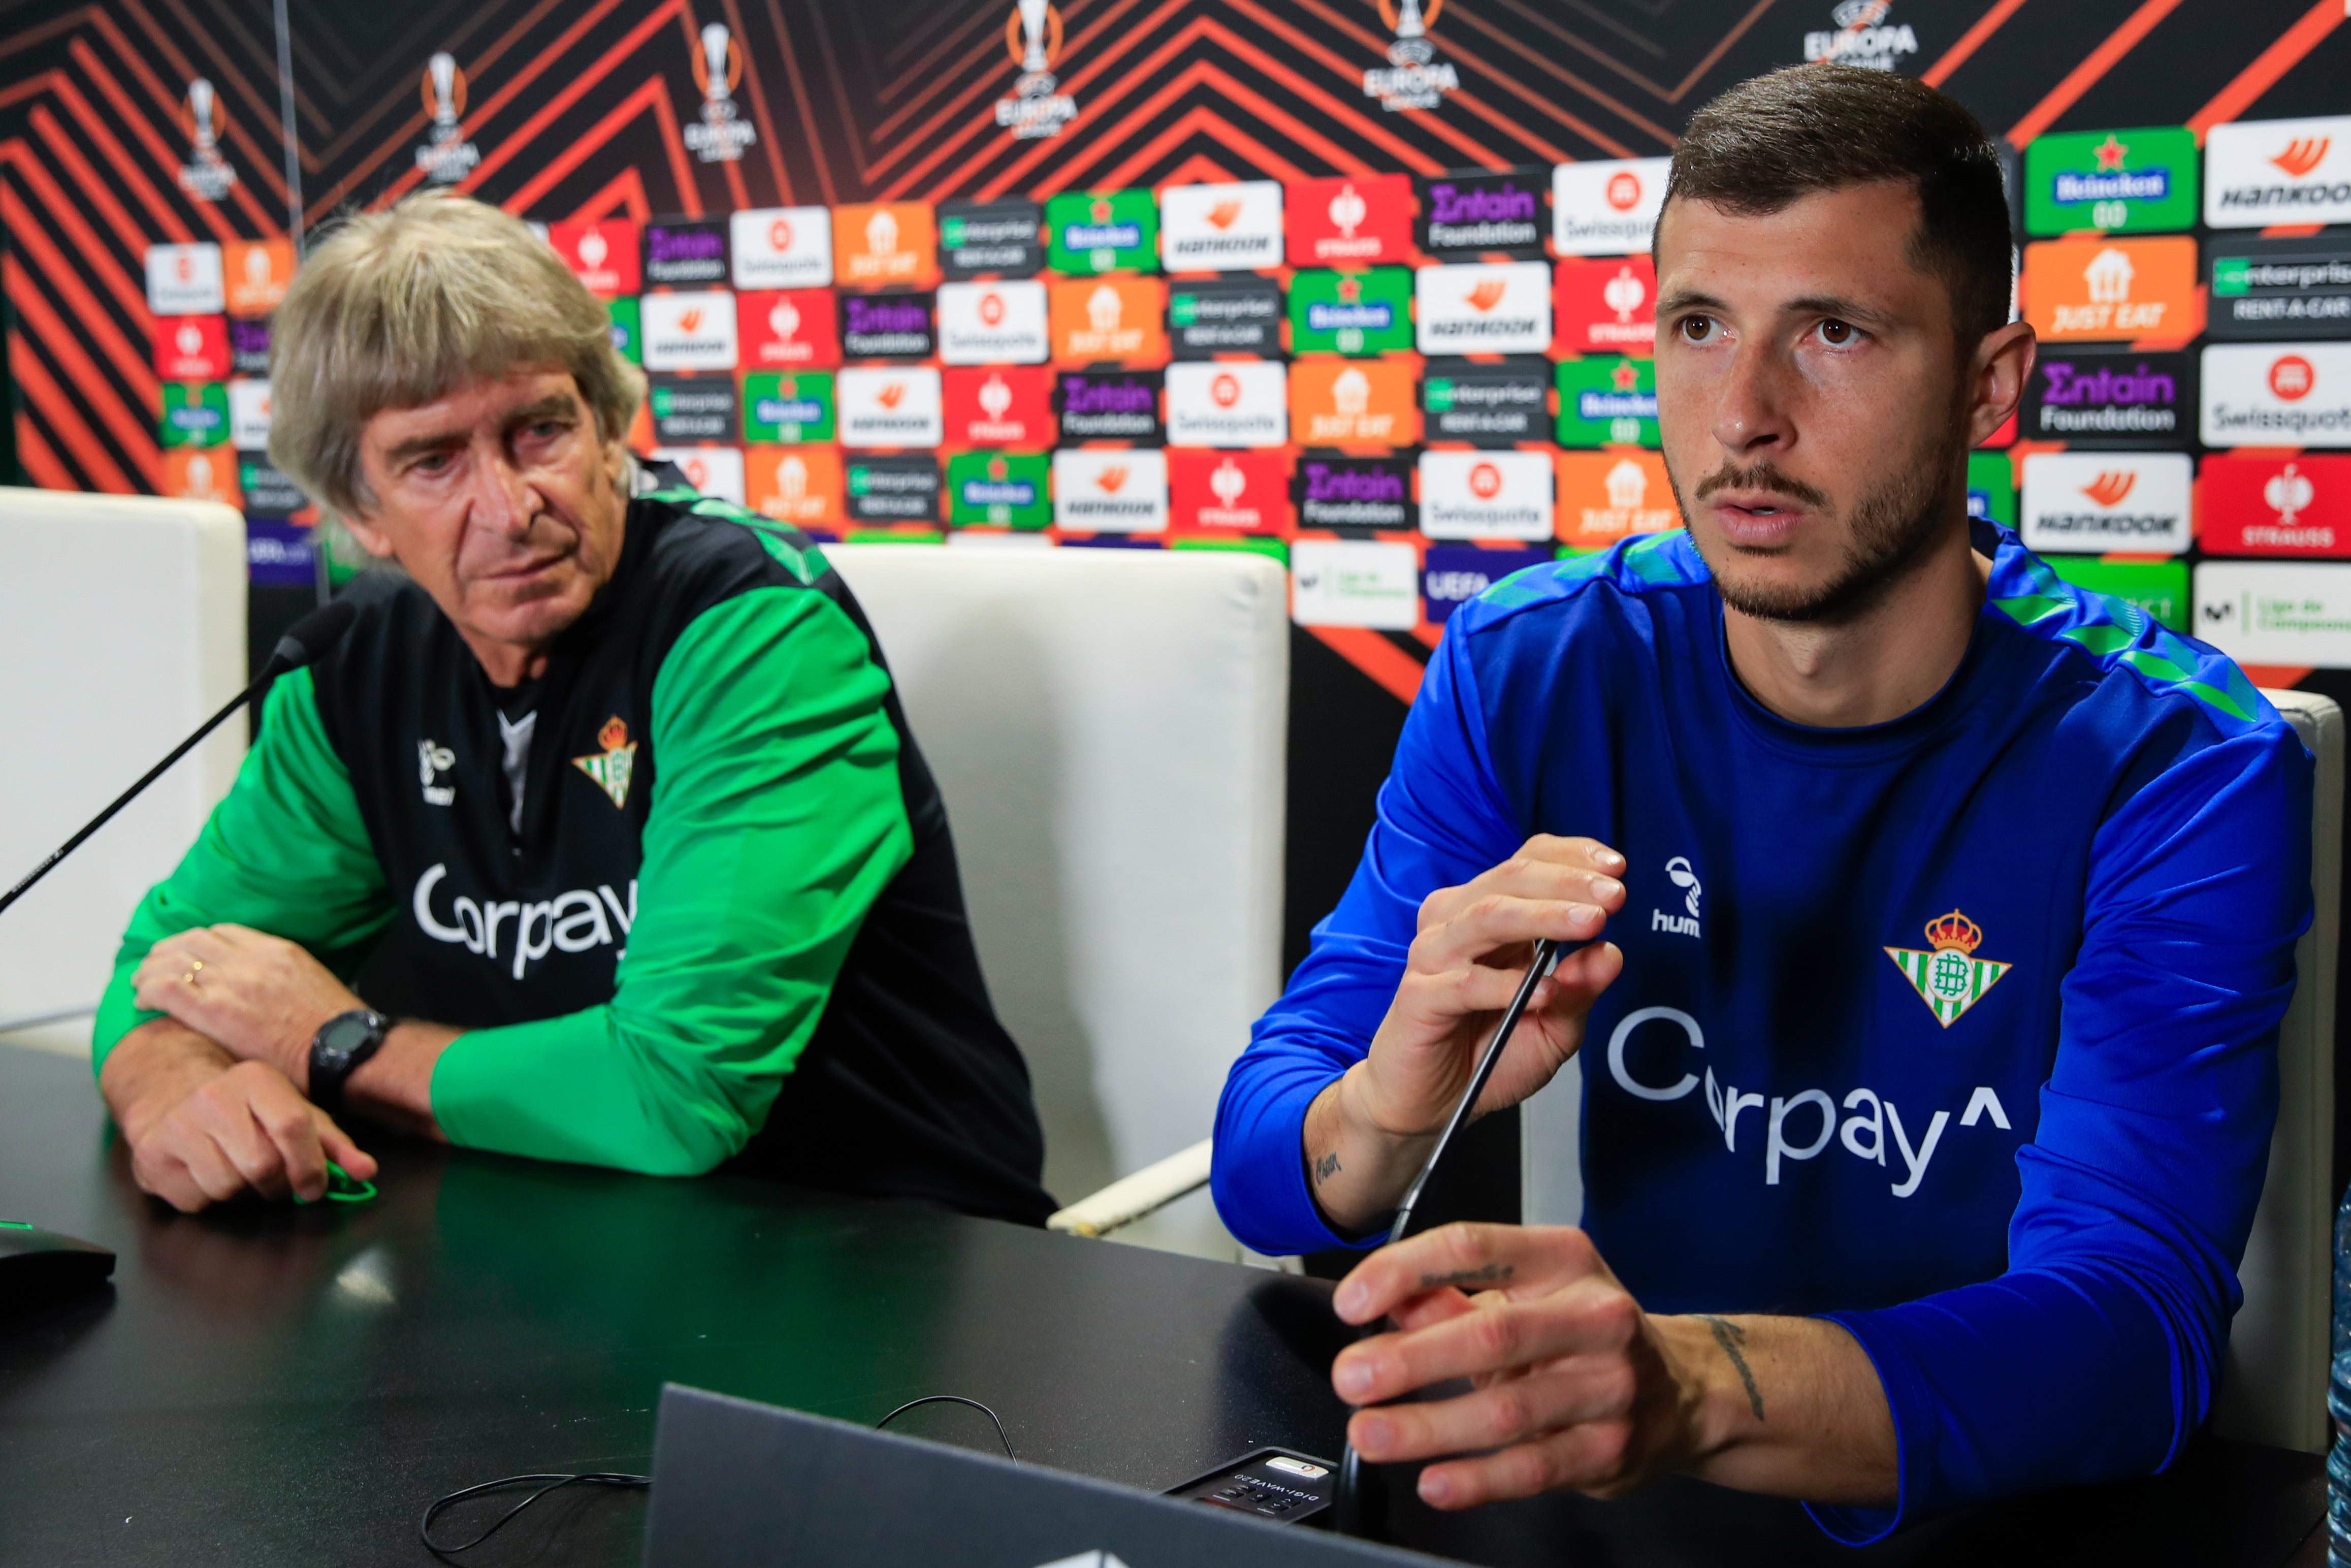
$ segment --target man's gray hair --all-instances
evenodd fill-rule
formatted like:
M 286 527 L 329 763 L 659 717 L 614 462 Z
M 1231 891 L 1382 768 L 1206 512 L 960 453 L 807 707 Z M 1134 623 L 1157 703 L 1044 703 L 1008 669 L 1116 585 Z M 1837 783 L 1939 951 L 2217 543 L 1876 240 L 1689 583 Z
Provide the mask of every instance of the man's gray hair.
M 606 441 L 624 439 L 644 395 L 643 377 L 612 346 L 609 311 L 523 222 L 499 209 L 451 192 L 413 194 L 385 211 L 351 215 L 310 251 L 273 318 L 270 459 L 314 498 L 338 512 L 364 514 L 373 508 L 360 464 L 360 432 L 374 413 L 431 403 L 472 382 L 535 368 L 569 371 Z

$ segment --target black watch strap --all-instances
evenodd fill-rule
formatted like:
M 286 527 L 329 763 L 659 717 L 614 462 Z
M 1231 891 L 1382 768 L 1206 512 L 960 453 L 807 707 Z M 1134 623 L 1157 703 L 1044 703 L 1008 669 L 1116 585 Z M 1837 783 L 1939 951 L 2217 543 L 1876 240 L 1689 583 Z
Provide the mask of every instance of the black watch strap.
M 360 1008 L 335 1016 L 320 1027 L 311 1040 L 308 1068 L 308 1097 L 314 1104 L 332 1114 L 341 1112 L 346 1083 L 352 1073 L 381 1048 L 395 1020 L 371 1009 Z

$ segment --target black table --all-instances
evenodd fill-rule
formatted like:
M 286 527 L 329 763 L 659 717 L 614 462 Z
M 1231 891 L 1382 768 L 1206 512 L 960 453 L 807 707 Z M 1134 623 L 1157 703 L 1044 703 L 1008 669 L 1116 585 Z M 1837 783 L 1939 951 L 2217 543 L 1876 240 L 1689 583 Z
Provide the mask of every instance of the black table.
M 1343 1418 L 1325 1375 L 1340 1340 L 1322 1282 L 1061 1237 L 900 1205 L 844 1200 L 742 1177 L 665 1182 L 373 1138 L 382 1197 L 369 1204 L 174 1216 L 138 1195 L 81 1063 L 0 1046 L 0 1211 L 105 1244 L 122 1255 L 113 1291 L 0 1316 L 0 1563 L 429 1563 L 413 1531 L 423 1504 L 457 1487 L 522 1470 L 647 1469 L 659 1385 L 669 1379 L 862 1422 L 925 1393 L 963 1394 L 996 1407 L 1022 1460 L 1159 1490 L 1262 1443 L 1335 1455 Z M 2322 1561 L 2323 1472 L 2316 1458 L 2206 1441 L 2168 1478 L 2039 1499 L 1923 1528 L 1862 1553 L 1832 1547 L 1791 1504 L 1672 1480 L 1614 1505 L 1557 1498 L 1444 1520 L 1405 1503 L 1396 1522 L 1406 1542 L 1483 1563 L 1606 1565 L 2115 1562 L 2248 1565 Z M 632 1564 L 642 1532 L 642 1496 L 603 1493 L 552 1499 L 468 1562 Z M 984 1417 L 952 1406 L 903 1416 L 895 1428 L 984 1449 L 996 1443 Z

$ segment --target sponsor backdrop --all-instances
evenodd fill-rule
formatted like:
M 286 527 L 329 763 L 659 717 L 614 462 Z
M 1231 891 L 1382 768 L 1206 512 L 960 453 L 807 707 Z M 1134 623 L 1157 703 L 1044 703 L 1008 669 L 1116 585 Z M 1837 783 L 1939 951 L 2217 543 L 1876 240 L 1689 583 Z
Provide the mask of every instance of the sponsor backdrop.
M 1971 495 L 2079 579 L 2213 640 L 2274 681 L 2351 681 L 2351 116 L 2337 115 L 2351 54 L 2342 0 L 1673 0 L 1605 8 L 1530 0 L 599 0 L 296 9 L 285 123 L 269 7 L 254 0 L 96 0 L 0 41 L 0 207 L 17 459 L 34 485 L 220 497 L 251 517 L 257 634 L 298 601 L 314 570 L 303 500 L 266 462 L 268 315 L 298 263 L 298 237 L 343 211 L 448 184 L 527 217 L 610 308 L 615 341 L 647 371 L 653 396 L 635 444 L 674 459 L 704 487 L 825 536 L 963 547 L 1251 549 L 1288 564 L 1299 631 L 1291 768 L 1290 956 L 1351 869 L 1403 713 L 1451 609 L 1513 570 L 1679 523 L 1656 444 L 1649 235 L 1678 128 L 1722 86 L 1778 65 L 1830 57 L 1922 77 L 1965 99 L 2012 149 L 2022 309 L 2047 343 L 2018 425 L 1970 466 Z

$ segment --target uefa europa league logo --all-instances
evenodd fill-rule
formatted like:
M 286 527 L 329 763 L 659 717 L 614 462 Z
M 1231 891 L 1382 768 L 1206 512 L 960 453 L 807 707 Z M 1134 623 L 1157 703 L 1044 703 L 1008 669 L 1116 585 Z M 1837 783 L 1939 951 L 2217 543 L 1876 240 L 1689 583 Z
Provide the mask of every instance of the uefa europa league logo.
M 998 100 L 994 110 L 997 125 L 1010 130 L 1016 139 L 1038 139 L 1056 135 L 1077 112 L 1073 97 L 1059 91 L 1052 68 L 1058 63 L 1063 46 L 1063 22 L 1060 10 L 1049 0 L 1018 0 L 1006 21 L 1005 38 L 1008 53 L 1019 68 L 1013 97 Z
M 218 203 L 236 183 L 235 172 L 223 158 L 218 143 L 224 119 L 214 86 L 207 78 L 197 78 L 189 81 L 181 121 L 191 145 L 190 161 L 177 171 L 177 183 L 183 192 L 194 200 Z
M 745 149 L 758 139 L 752 122 L 737 113 L 731 93 L 740 83 L 744 68 L 743 50 L 724 24 L 711 23 L 702 26 L 691 62 L 694 78 L 704 97 L 699 121 L 687 124 L 682 132 L 684 142 L 703 162 L 737 162 L 742 158 Z
M 479 148 L 465 138 L 460 120 L 465 106 L 467 79 L 452 55 L 441 50 L 431 55 L 421 86 L 422 99 L 430 118 L 427 142 L 414 149 L 415 164 L 429 183 L 446 184 L 461 181 L 480 161 Z

